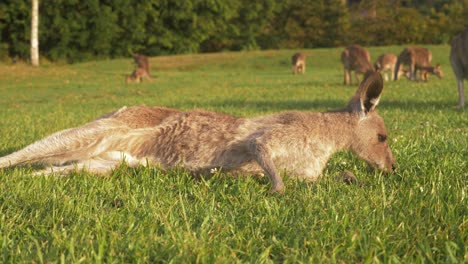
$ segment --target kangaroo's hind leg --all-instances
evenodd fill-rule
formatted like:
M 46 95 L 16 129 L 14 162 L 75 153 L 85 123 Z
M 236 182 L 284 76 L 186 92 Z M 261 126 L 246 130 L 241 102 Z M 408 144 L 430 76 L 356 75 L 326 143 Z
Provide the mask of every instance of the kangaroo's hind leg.
M 272 192 L 274 192 L 282 194 L 284 191 L 284 184 L 280 176 L 277 171 L 274 163 L 271 157 L 271 150 L 269 146 L 265 142 L 264 138 L 260 137 L 252 140 L 249 144 L 249 149 L 255 160 L 258 164 L 266 173 L 269 177 L 272 183 Z
M 118 121 L 111 119 L 100 119 L 87 124 L 80 127 L 63 130 L 51 135 L 9 155 L 0 158 L 0 168 L 26 164 L 47 164 L 58 165 L 75 161 L 88 160 L 108 150 L 104 148 L 104 142 L 110 140 L 115 140 L 116 135 L 121 135 L 130 129 Z
M 48 175 L 55 174 L 64 176 L 69 174 L 74 171 L 78 171 L 83 170 L 89 172 L 93 174 L 103 175 L 108 174 L 120 164 L 120 161 L 113 161 L 92 159 L 92 160 L 81 161 L 77 163 L 74 163 L 62 166 L 50 166 L 42 170 L 33 173 L 33 175 Z
M 67 164 L 62 166 L 50 166 L 42 170 L 35 172 L 34 175 L 48 175 L 52 174 L 65 175 L 69 174 L 74 171 L 84 170 L 93 174 L 103 175 L 108 174 L 124 162 L 127 166 L 131 167 L 135 167 L 141 165 L 148 165 L 149 160 L 143 159 L 138 159 L 134 157 L 127 153 L 118 151 L 111 151 L 100 154 L 102 155 L 88 160 L 84 160 L 74 163 Z

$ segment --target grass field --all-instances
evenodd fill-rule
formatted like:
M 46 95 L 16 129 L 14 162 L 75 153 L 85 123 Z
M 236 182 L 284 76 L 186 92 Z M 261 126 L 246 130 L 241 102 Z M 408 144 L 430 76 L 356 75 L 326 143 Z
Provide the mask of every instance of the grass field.
M 209 179 L 195 180 L 182 170 L 163 172 L 157 168 L 128 168 L 123 165 L 106 178 L 78 171 L 69 177 L 33 177 L 29 168 L 0 169 L 0 263 L 36 262 L 87 263 L 193 262 L 210 263 L 253 262 L 258 263 L 280 262 L 330 263 L 414 263 L 466 263 L 468 259 L 468 117 L 466 110 L 453 109 L 458 101 L 455 79 L 448 60 L 449 46 L 429 46 L 433 53 L 433 63 L 441 63 L 445 76 L 440 80 L 431 75 L 428 83 L 404 81 L 386 83 L 379 110 L 386 122 L 392 149 L 399 166 L 397 173 L 388 175 L 368 171 L 366 165 L 349 153 L 339 153 L 331 159 L 319 183 L 306 183 L 285 177 L 286 191 L 284 195 L 271 195 L 269 179 L 251 177 L 235 178 L 219 175 Z M 302 76 L 292 76 L 290 69 L 290 57 L 295 51 L 290 50 L 159 57 L 151 58 L 153 81 L 130 85 L 124 84 L 124 75 L 130 73 L 133 67 L 131 59 L 100 61 L 71 65 L 44 65 L 36 69 L 25 65 L 0 65 L 0 156 L 6 155 L 58 130 L 83 124 L 100 115 L 125 105 L 156 105 L 186 109 L 202 108 L 246 117 L 287 110 L 321 111 L 344 106 L 357 87 L 343 86 L 342 68 L 339 58 L 342 49 L 303 50 L 308 56 L 307 73 Z M 345 185 L 333 179 L 343 170 L 352 170 L 360 180 L 358 185 Z M 402 46 L 369 48 L 373 59 L 384 52 L 400 53 Z

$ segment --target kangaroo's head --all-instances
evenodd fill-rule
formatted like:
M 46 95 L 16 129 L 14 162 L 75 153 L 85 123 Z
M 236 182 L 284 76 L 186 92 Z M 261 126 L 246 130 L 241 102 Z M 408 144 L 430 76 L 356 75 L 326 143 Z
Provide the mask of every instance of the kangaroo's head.
M 382 70 L 382 66 L 380 62 L 378 61 L 377 60 L 374 64 L 374 70 L 377 72 L 381 72 Z
M 352 112 L 356 114 L 358 120 L 352 136 L 351 149 L 356 155 L 363 159 L 371 166 L 386 172 L 393 172 L 396 168 L 396 164 L 388 143 L 388 134 L 384 124 L 384 120 L 380 117 L 375 109 L 378 104 L 383 88 L 383 81 L 381 75 L 375 72 L 368 72 L 365 78 L 360 85 L 357 92 L 350 101 L 347 108 Z
M 398 78 L 401 78 L 399 77 L 403 76 L 407 79 L 409 80 L 411 79 L 411 75 L 410 70 L 404 69 L 401 67 L 400 68 L 397 74 L 398 74 Z
M 440 79 L 443 77 L 443 74 L 440 64 L 437 64 L 434 68 L 432 72 L 435 75 Z

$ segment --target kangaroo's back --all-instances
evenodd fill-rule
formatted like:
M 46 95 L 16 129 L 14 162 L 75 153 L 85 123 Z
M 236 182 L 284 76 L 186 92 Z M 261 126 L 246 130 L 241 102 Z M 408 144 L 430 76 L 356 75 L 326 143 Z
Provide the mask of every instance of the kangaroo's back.
M 408 47 L 403 50 L 398 57 L 398 63 L 401 64 L 406 65 L 427 66 L 429 65 L 432 59 L 432 55 L 430 51 L 428 49 L 419 47 Z
M 161 124 L 163 120 L 169 117 L 182 112 L 181 110 L 162 107 L 135 106 L 134 106 L 130 107 L 124 107 L 120 109 L 110 113 L 104 115 L 97 118 L 97 120 L 105 118 L 113 119 L 125 123 L 128 127 L 133 128 L 137 128 L 152 127 Z
M 415 47 L 413 49 L 414 55 L 414 59 L 416 66 L 428 66 L 431 64 L 432 58 L 432 54 L 427 48 L 423 48 Z

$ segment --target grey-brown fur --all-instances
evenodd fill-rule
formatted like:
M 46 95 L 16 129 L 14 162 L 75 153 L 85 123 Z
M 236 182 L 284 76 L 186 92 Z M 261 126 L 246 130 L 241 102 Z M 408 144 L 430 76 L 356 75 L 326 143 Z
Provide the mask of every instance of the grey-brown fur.
M 359 83 L 358 74 L 364 74 L 370 71 L 374 71 L 371 61 L 370 53 L 364 48 L 358 45 L 351 45 L 344 50 L 341 55 L 341 60 L 343 64 L 344 68 L 344 85 L 351 85 L 351 71 L 354 71 L 357 83 Z
M 147 57 L 141 54 L 135 53 L 136 54 L 132 54 L 136 66 L 134 70 L 130 75 L 126 76 L 126 83 L 134 82 L 138 83 L 142 82 L 144 78 L 147 79 L 151 80 L 150 71 L 149 61 Z
M 371 73 L 361 84 L 357 92 L 344 109 L 321 113 L 292 111 L 252 118 L 239 118 L 224 114 L 199 110 L 183 112 L 174 109 L 141 107 L 125 108 L 105 115 L 81 127 L 61 131 L 7 156 L 0 158 L 0 167 L 5 167 L 23 164 L 38 163 L 62 165 L 51 169 L 57 172 L 65 173 L 75 168 L 69 162 L 74 162 L 92 172 L 103 173 L 115 168 L 124 157 L 129 165 L 147 164 L 158 165 L 167 169 L 180 166 L 195 174 L 206 174 L 216 168 L 226 172 L 249 174 L 267 174 L 271 180 L 273 192 L 283 192 L 284 186 L 279 173 L 286 171 L 292 176 L 311 181 L 318 179 L 327 162 L 333 153 L 347 149 L 351 150 L 374 167 L 391 173 L 395 167 L 395 162 L 387 141 L 387 134 L 383 120 L 375 110 L 383 88 L 383 81 L 379 73 Z
M 459 99 L 458 107 L 463 108 L 465 105 L 464 89 L 464 85 L 463 81 L 464 79 L 468 80 L 468 28 L 465 28 L 461 33 L 457 35 L 453 38 L 451 43 L 450 60 L 453 70 L 457 79 Z
M 143 68 L 136 68 L 132 73 L 126 77 L 126 84 L 131 83 L 133 82 L 138 83 L 142 82 L 144 78 L 151 80 L 151 78 Z
M 304 74 L 306 69 L 306 57 L 304 54 L 300 53 L 296 53 L 292 56 L 291 60 L 292 66 L 292 70 L 293 74 Z
M 439 63 L 435 66 L 420 66 L 416 68 L 420 71 L 420 80 L 424 81 L 428 81 L 428 74 L 432 74 L 436 76 L 440 79 L 443 77 L 443 72 Z
M 133 57 L 137 68 L 141 68 L 145 70 L 148 75 L 150 75 L 150 68 L 149 59 L 144 55 L 136 53 L 132 54 Z
M 442 72 L 439 65 L 437 69 L 431 66 L 432 57 L 432 53 L 426 48 L 418 47 L 408 47 L 403 50 L 398 57 L 397 63 L 395 69 L 394 80 L 398 80 L 399 77 L 397 73 L 402 65 L 406 65 L 409 67 L 410 75 L 410 80 L 417 80 L 417 76 L 416 74 L 419 69 L 420 72 L 420 79 L 427 82 L 427 73 L 436 74 L 440 79 L 442 76 Z

